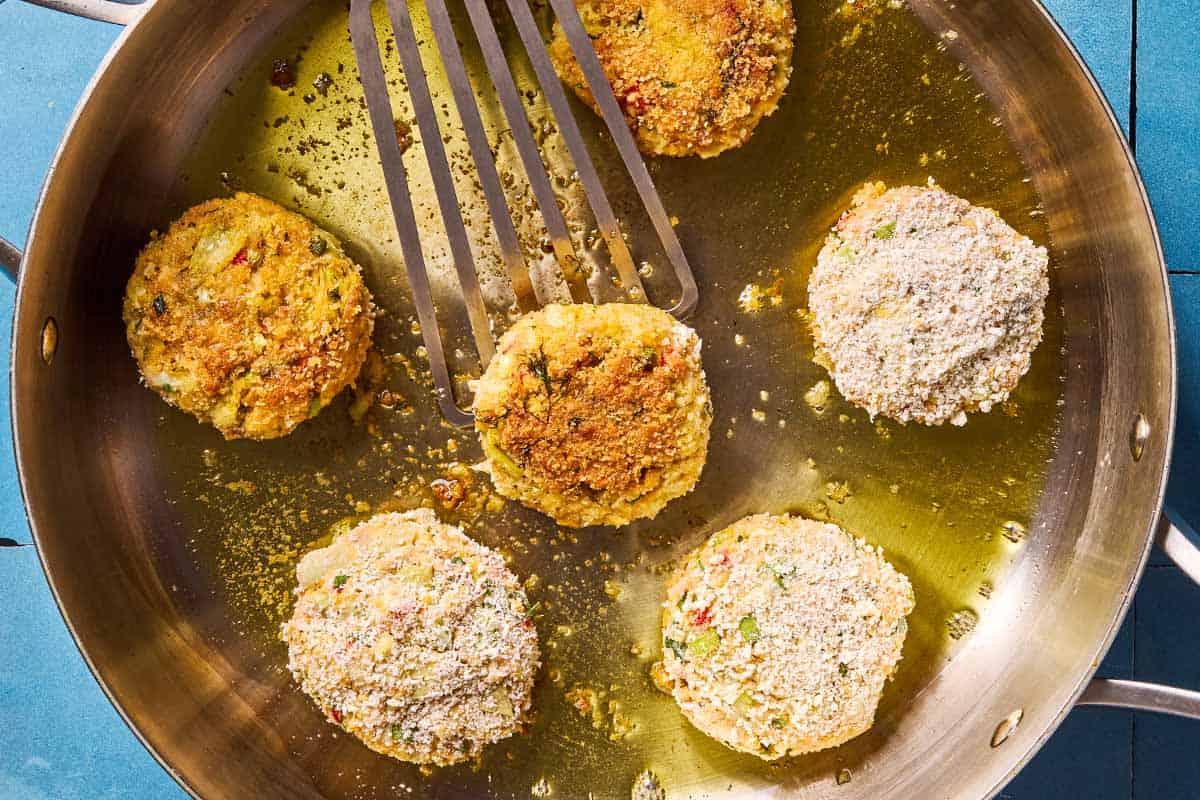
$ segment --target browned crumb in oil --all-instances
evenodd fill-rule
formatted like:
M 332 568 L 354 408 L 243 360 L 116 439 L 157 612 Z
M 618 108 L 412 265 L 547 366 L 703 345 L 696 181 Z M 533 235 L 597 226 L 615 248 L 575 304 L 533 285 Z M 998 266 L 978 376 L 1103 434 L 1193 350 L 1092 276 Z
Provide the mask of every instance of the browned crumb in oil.
M 602 688 L 598 689 L 590 686 L 575 685 L 565 693 L 565 698 L 585 720 L 590 720 L 592 727 L 597 730 L 607 731 L 610 740 L 619 741 L 629 735 L 636 726 L 634 720 L 624 711 L 622 702 L 611 696 L 610 690 Z
M 397 143 L 402 154 L 408 150 L 414 142 L 411 126 L 403 120 L 399 119 L 394 119 L 394 129 Z

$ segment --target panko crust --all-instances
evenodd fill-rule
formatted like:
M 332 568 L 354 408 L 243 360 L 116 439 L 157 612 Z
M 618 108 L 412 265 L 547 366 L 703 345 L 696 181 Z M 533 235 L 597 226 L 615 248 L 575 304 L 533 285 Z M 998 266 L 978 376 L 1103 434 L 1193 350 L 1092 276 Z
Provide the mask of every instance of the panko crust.
M 978 207 L 937 187 L 931 179 L 926 187 L 909 186 L 887 189 L 880 183 L 867 183 L 856 195 L 823 246 L 809 284 L 809 306 L 818 358 L 829 370 L 842 396 L 871 414 L 932 425 L 965 424 L 968 412 L 987 411 L 1007 398 L 1031 365 L 1032 354 L 1043 337 L 1044 309 L 1049 290 L 1048 252 L 1008 226 L 994 210 Z
M 190 209 L 162 235 L 156 232 L 138 258 L 126 290 L 123 313 L 128 341 L 145 383 L 170 404 L 214 426 L 227 438 L 269 439 L 285 435 L 317 413 L 356 378 L 371 343 L 374 308 L 358 267 L 347 257 L 337 239 L 301 215 L 253 194 L 239 193 L 233 197 L 210 200 Z
M 761 119 L 774 111 L 789 82 L 795 25 L 790 0 L 576 0 L 577 10 L 641 151 L 654 155 L 711 157 L 745 143 Z M 585 102 L 598 109 L 560 26 L 556 22 L 549 50 L 560 77 Z
M 473 541 L 458 528 L 440 523 L 431 510 L 377 515 L 334 540 L 330 546 L 307 554 L 296 570 L 299 584 L 294 612 L 281 631 L 289 652 L 289 667 L 297 682 L 329 719 L 379 753 L 417 764 L 447 765 L 475 758 L 488 745 L 522 730 L 529 718 L 532 690 L 540 656 L 526 596 L 499 554 Z
M 884 685 L 899 662 L 914 601 L 910 582 L 883 558 L 881 551 L 835 525 L 796 517 L 761 514 L 747 517 L 720 531 L 684 559 L 669 580 L 663 610 L 663 660 L 659 675 L 689 721 L 703 732 L 734 749 L 769 760 L 834 747 L 870 729 Z
M 652 305 L 552 305 L 521 318 L 500 340 L 497 354 L 477 384 L 474 405 L 476 424 L 494 485 L 500 494 L 543 512 L 564 526 L 619 525 L 656 515 L 669 501 L 692 491 L 704 467 L 712 413 L 709 393 L 700 359 L 700 340 L 694 331 Z

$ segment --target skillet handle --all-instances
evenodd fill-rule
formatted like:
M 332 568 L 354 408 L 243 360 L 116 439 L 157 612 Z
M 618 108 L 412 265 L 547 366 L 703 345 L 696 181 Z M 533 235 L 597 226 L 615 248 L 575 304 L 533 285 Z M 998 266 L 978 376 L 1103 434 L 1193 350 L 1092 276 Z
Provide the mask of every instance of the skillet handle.
M 18 274 L 18 270 L 22 257 L 21 251 L 8 241 L 0 236 L 0 271 L 15 284 L 17 282 Z
M 127 26 L 135 22 L 141 15 L 150 2 L 133 3 L 117 2 L 113 0 L 25 0 L 30 3 L 85 18 Z
M 1096 705 L 1120 707 L 1200 719 L 1200 692 L 1165 685 L 1135 681 L 1097 678 L 1092 680 L 1078 700 L 1078 705 Z M 1157 544 L 1188 577 L 1200 585 L 1200 550 L 1183 531 L 1189 527 L 1169 509 L 1164 509 L 1156 537 Z

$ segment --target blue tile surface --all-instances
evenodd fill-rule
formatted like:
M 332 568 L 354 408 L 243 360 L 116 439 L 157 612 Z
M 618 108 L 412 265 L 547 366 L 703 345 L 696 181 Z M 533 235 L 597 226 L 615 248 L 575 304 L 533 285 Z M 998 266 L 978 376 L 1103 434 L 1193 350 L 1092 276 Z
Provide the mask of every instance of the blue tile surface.
M 1177 568 L 1165 567 L 1148 569 L 1137 597 L 1139 615 L 1135 643 L 1135 666 L 1138 676 L 1147 680 L 1196 688 L 1200 685 L 1200 591 Z M 1133 758 L 1138 768 L 1133 771 L 1133 800 L 1158 800 L 1162 798 L 1194 798 L 1200 796 L 1200 738 L 1196 721 L 1142 713 L 1135 714 Z
M 0 577 L 6 612 L 0 616 L 0 800 L 170 798 L 184 796 L 126 728 L 89 675 L 53 605 L 32 548 L 0 549 Z M 0 140 L 5 146 L 0 182 L 0 235 L 22 242 L 42 177 L 75 101 L 119 29 L 0 0 Z M 1136 130 L 1139 158 L 1159 219 L 1172 270 L 1200 273 L 1200 213 L 1193 197 L 1200 181 L 1200 8 L 1195 0 L 1141 0 L 1137 14 Z M 1082 798 L 1093 800 L 1200 798 L 1200 724 L 1114 710 L 1082 709 L 1072 713 L 1058 733 L 1001 796 L 1015 800 Z M 1200 591 L 1160 558 L 1147 575 L 1132 612 L 1102 666 L 1100 674 L 1174 682 L 1200 688 Z M 1130 124 L 1133 0 L 1050 0 L 1047 5 L 1084 55 L 1127 131 Z M 1180 331 L 1180 416 L 1170 500 L 1194 525 L 1200 519 L 1200 366 L 1200 274 L 1179 274 L 1171 278 Z M 0 458 L 0 536 L 29 541 L 10 456 Z M 8 439 L 8 386 L 0 381 L 0 438 Z M 12 317 L 12 289 L 0 280 L 0 319 Z M 0 324 L 0 347 L 8 348 L 9 326 Z
M 1200 448 L 1200 274 L 1172 274 L 1171 279 L 1173 300 L 1176 314 L 1179 382 L 1178 411 L 1172 472 L 1168 487 L 1167 503 L 1195 527 L 1200 529 Z
M 1174 270 L 1200 271 L 1200 205 L 1194 201 L 1200 181 L 1200 47 L 1200 9 L 1193 0 L 1146 0 L 1138 5 L 1138 88 L 1137 136 L 1139 160 L 1160 226 L 1168 264 Z
M 0 619 L 0 697 L 0 798 L 7 800 L 105 800 L 185 797 L 170 777 L 154 761 L 130 730 L 126 727 L 90 675 L 54 605 L 32 546 L 0 553 L 0 582 L 6 600 Z
M 1129 135 L 1131 81 L 1132 0 L 1099 0 L 1092 2 L 1077 0 L 1044 0 L 1044 5 L 1051 13 L 1080 53 L 1103 90 L 1118 119 Z

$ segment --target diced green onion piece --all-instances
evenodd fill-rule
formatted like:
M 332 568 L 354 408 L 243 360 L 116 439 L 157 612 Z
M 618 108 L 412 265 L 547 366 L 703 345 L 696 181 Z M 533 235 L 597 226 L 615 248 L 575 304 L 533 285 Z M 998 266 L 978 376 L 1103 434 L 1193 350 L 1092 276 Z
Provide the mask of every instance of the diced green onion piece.
M 746 642 L 754 642 L 760 638 L 760 632 L 754 615 L 747 615 L 740 620 L 739 625 L 739 630 Z
M 699 657 L 707 656 L 717 649 L 720 643 L 720 636 L 715 630 L 709 629 L 702 634 L 691 641 L 687 646 L 690 652 Z
M 758 704 L 748 693 L 742 692 L 735 700 L 733 704 L 734 709 L 740 713 L 744 713 Z
M 893 221 L 883 225 L 876 229 L 874 233 L 875 238 L 885 240 L 892 238 L 894 234 L 897 222 Z
M 418 567 L 412 566 L 401 569 L 400 574 L 401 579 L 409 583 L 429 584 L 432 582 L 433 574 L 432 566 Z

